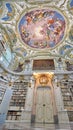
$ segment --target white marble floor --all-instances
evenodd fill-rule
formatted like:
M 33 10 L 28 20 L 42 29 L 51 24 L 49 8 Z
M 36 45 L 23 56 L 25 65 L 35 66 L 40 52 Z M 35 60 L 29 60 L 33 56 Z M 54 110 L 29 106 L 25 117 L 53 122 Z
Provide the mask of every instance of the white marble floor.
M 67 124 L 62 124 L 56 125 L 58 124 L 54 125 L 56 124 L 37 124 L 33 125 L 32 123 L 32 125 L 28 123 L 7 123 L 3 125 L 0 125 L 0 130 L 73 130 L 73 123 L 69 124 L 71 125 Z

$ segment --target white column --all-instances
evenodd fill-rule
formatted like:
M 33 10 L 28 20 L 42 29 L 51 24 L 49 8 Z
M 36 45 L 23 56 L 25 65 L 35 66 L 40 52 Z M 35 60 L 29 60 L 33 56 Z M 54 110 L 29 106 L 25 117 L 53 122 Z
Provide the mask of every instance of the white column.
M 69 120 L 67 112 L 68 111 L 64 109 L 64 106 L 63 99 L 60 86 L 57 87 L 56 83 L 54 83 L 54 87 L 55 99 L 58 113 L 59 124 L 64 123 L 65 123 L 69 124 Z M 70 126 L 69 127 L 70 129 Z
M 62 96 L 61 94 L 60 87 L 54 86 L 55 97 L 57 109 L 59 111 L 64 110 L 64 106 Z
M 11 98 L 13 90 L 12 89 L 8 87 L 6 90 L 5 94 L 1 103 L 0 108 L 0 124 L 3 124 L 5 122 L 7 113 L 8 111 L 8 109 Z
M 25 103 L 25 107 L 23 111 L 22 109 L 21 120 L 23 120 L 25 122 L 30 122 L 31 121 L 31 117 L 32 107 L 33 99 L 33 95 L 34 83 L 35 82 L 31 81 L 31 87 L 28 87 L 26 99 Z
M 30 111 L 32 110 L 32 106 L 33 94 L 33 88 L 31 87 L 29 87 L 27 93 L 27 95 L 25 105 L 25 110 Z

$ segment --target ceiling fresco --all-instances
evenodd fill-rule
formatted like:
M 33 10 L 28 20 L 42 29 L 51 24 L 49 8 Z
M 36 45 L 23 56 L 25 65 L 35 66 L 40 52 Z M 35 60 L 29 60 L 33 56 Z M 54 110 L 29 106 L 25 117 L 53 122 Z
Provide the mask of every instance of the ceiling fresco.
M 67 4 L 69 12 L 72 14 L 73 14 L 73 0 L 68 0 L 68 4 Z
M 54 59 L 55 63 L 57 67 L 57 63 L 56 64 L 55 60 L 58 61 L 58 58 L 61 58 L 63 60 L 62 63 L 66 63 L 67 60 L 71 65 L 72 67 L 73 61 L 73 0 L 29 0 L 13 1 L 7 0 L 9 1 L 1 1 L 0 4 L 0 65 L 8 72 L 15 74 L 19 73 L 20 74 L 24 74 L 25 68 L 29 69 L 26 66 L 26 62 L 24 61 L 29 60 L 30 62 L 27 66 L 31 67 L 33 58 L 34 59 Z M 2 69 L 1 72 L 2 74 Z
M 60 54 L 63 55 L 72 48 L 70 45 L 65 45 L 61 47 L 60 50 Z
M 36 48 L 42 49 L 43 48 L 51 48 L 55 46 L 63 39 L 65 31 L 65 27 L 66 25 L 64 17 L 58 12 L 53 10 L 46 9 L 42 9 L 40 10 L 36 10 L 26 13 L 21 19 L 19 23 L 19 27 L 18 25 L 20 35 L 22 40 L 23 40 L 23 42 L 31 47 Z
M 13 12 L 12 5 L 10 3 L 6 3 L 7 12 L 8 13 L 4 15 L 2 19 L 2 20 L 6 21 L 11 20 L 12 16 L 13 16 Z

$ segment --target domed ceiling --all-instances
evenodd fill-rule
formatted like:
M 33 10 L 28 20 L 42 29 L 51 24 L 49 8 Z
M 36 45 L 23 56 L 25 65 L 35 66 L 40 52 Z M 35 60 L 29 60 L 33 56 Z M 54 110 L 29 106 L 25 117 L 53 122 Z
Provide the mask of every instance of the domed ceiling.
M 19 23 L 19 27 L 18 25 L 20 35 L 23 42 L 33 48 L 41 48 L 39 49 L 45 48 L 43 49 L 47 48 L 51 48 L 54 47 L 63 39 L 65 31 L 65 27 L 66 25 L 64 17 L 57 11 L 53 10 L 54 9 L 50 10 L 49 11 L 49 6 L 48 9 L 44 9 L 31 11 L 27 13 L 24 15 L 23 16 L 20 21 Z
M 28 0 L 16 1 L 11 2 L 10 0 L 8 2 L 4 1 L 1 1 L 0 4 L 0 64 L 7 72 L 15 74 L 20 73 L 18 74 L 23 74 L 25 70 L 27 61 L 31 61 L 30 62 L 32 65 L 32 60 L 36 58 L 43 58 L 41 59 L 47 58 L 51 58 L 55 60 L 55 64 L 58 60 L 58 58 L 62 58 L 64 63 L 64 61 L 69 61 L 69 63 L 73 64 L 73 59 L 72 61 L 73 55 L 73 7 L 73 0 L 47 0 Z M 3 71 L 0 72 L 3 73 Z

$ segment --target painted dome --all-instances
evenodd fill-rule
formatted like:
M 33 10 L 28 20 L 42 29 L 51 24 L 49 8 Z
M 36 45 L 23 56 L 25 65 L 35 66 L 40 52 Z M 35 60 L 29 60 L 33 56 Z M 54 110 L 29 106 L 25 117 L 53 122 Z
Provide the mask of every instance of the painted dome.
M 65 30 L 66 25 L 64 17 L 57 11 L 53 10 L 46 9 L 42 9 L 40 10 L 34 10 L 29 12 L 22 16 L 19 22 L 19 23 L 18 27 L 21 38 L 24 43 L 33 48 L 43 49 L 46 48 L 52 48 L 56 46 L 57 44 L 61 42 L 64 36 Z

